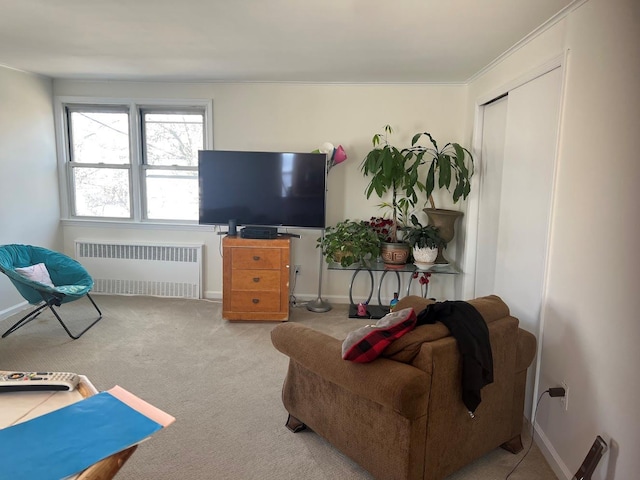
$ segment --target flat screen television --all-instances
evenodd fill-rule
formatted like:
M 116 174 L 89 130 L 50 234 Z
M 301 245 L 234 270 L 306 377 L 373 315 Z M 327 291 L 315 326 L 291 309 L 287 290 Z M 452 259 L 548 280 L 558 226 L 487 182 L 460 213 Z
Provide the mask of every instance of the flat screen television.
M 322 229 L 325 225 L 325 179 L 326 157 L 325 153 L 302 153 L 202 150 L 199 155 L 199 224 L 222 225 L 233 219 L 238 226 L 256 225 L 263 226 L 279 226 Z

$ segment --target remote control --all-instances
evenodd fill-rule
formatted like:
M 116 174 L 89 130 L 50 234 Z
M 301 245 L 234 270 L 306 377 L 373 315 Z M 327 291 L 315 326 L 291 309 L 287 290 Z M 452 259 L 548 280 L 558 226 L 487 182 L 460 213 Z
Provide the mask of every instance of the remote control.
M 52 390 L 71 391 L 75 389 L 79 382 L 79 376 L 74 373 L 64 372 L 0 372 L 0 393 L 4 392 L 25 391 L 43 391 Z

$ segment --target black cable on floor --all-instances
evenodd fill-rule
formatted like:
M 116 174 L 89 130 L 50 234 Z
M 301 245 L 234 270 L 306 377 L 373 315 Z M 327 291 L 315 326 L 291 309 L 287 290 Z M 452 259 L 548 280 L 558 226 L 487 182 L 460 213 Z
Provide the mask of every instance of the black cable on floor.
M 537 414 L 539 404 L 542 399 L 545 393 L 549 393 L 549 390 L 545 390 L 540 396 L 536 404 L 536 406 L 531 424 L 532 425 L 531 430 L 531 440 L 526 452 L 513 468 L 507 475 L 504 480 L 508 480 L 509 478 L 524 459 L 527 456 L 531 449 L 533 444 L 534 438 L 535 419 Z

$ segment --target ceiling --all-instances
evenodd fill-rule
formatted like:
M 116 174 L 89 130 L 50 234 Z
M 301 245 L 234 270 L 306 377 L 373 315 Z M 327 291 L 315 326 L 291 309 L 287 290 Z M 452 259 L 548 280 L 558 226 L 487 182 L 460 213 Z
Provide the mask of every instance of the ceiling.
M 575 0 L 169 0 L 0 0 L 0 65 L 57 78 L 180 81 L 403 83 L 461 83 L 467 80 Z

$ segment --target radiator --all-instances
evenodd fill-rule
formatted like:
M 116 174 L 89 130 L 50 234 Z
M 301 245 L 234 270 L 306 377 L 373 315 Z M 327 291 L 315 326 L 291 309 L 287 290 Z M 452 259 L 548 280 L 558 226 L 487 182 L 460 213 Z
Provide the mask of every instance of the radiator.
M 94 293 L 133 295 L 146 295 L 166 297 L 201 298 L 202 260 L 203 245 L 136 244 L 75 240 L 76 258 L 87 270 L 94 279 Z

